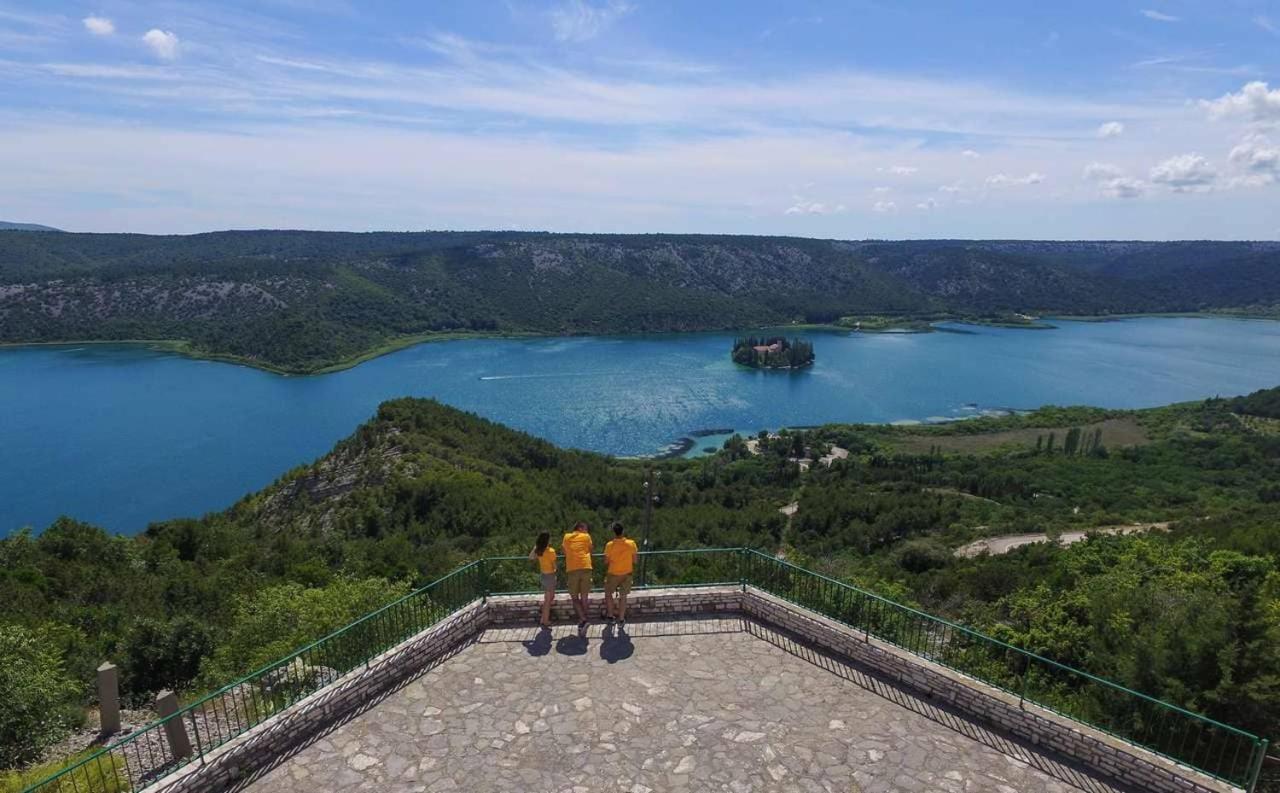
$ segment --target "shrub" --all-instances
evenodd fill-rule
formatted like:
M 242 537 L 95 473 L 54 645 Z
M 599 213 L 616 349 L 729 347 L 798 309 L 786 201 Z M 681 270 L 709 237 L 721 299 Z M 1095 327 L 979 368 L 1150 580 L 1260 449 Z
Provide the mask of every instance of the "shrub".
M 33 761 L 44 748 L 62 737 L 68 728 L 67 706 L 76 696 L 79 689 L 66 673 L 61 656 L 42 633 L 17 625 L 0 625 L 0 713 L 0 767 L 14 767 Z

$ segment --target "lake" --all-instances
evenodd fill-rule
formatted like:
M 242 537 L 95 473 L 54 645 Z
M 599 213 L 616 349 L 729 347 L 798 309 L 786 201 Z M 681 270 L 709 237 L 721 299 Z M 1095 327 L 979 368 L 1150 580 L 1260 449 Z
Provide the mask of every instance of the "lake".
M 201 361 L 130 345 L 0 348 L 0 536 L 23 526 L 42 528 L 62 513 L 128 534 L 151 521 L 218 510 L 325 452 L 372 414 L 380 401 L 404 395 L 431 397 L 567 446 L 623 455 L 654 454 L 696 431 L 730 428 L 745 432 L 835 422 L 925 421 L 958 418 L 993 409 L 1028 409 L 1047 404 L 1083 404 L 1127 408 L 1241 393 L 1280 384 L 1280 322 L 1220 319 L 1146 318 L 1111 322 L 1061 322 L 1051 331 L 949 325 L 929 334 L 802 333 L 816 344 L 816 366 L 800 373 L 755 371 L 734 366 L 728 358 L 734 334 L 450 341 L 415 346 L 335 374 L 289 378 L 241 366 Z M 700 438 L 694 451 L 723 442 L 720 437 Z

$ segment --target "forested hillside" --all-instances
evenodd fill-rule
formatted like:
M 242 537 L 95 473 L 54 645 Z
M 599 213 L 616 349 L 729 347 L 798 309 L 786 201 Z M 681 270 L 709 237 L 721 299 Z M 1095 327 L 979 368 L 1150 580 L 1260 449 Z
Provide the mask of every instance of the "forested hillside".
M 1227 399 L 1131 413 L 1076 408 L 929 428 L 831 426 L 756 440 L 731 439 L 723 452 L 702 460 L 661 462 L 653 534 L 655 548 L 750 545 L 971 624 L 1034 650 L 1274 738 L 1280 731 L 1280 433 Z M 383 404 L 376 417 L 319 461 L 291 472 L 223 513 L 155 524 L 139 537 L 119 537 L 65 518 L 36 536 L 22 534 L 0 541 L 0 669 L 23 669 L 13 706 L 0 711 L 0 765 L 29 762 L 76 721 L 91 698 L 92 669 L 105 658 L 122 665 L 124 689 L 133 702 L 144 705 L 159 687 L 204 691 L 346 622 L 380 602 L 481 555 L 524 553 L 537 532 L 588 520 L 600 543 L 609 520 L 641 526 L 643 463 L 566 450 L 431 401 L 405 399 Z M 1095 537 L 1063 549 L 1042 543 L 999 555 L 961 556 L 955 549 L 977 538 L 1015 532 L 1084 530 L 1136 521 L 1172 523 L 1168 531 Z M 802 473 L 792 458 L 826 454 L 834 443 L 850 456 Z M 794 501 L 799 511 L 790 518 L 778 509 Z
M 440 332 L 614 333 L 731 329 L 800 323 L 831 323 L 844 316 L 1003 318 L 1016 313 L 1098 314 L 1243 308 L 1269 310 L 1280 303 L 1280 243 L 1017 242 L 1013 241 L 842 242 L 778 237 L 646 235 L 574 235 L 504 232 L 339 233 L 287 231 L 241 231 L 182 236 L 0 232 L 0 342 L 147 339 L 177 340 L 196 354 L 230 356 L 282 370 L 306 372 L 345 362 L 395 343 Z

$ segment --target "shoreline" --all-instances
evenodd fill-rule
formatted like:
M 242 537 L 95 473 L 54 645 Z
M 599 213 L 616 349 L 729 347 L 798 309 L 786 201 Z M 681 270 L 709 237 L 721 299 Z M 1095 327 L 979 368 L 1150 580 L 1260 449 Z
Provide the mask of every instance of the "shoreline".
M 695 333 L 737 333 L 775 330 L 881 334 L 921 334 L 945 331 L 934 326 L 946 322 L 976 326 L 1031 330 L 1056 330 L 1053 324 L 1007 323 L 959 317 L 935 318 L 925 320 L 904 318 L 902 326 L 887 326 L 870 329 L 859 329 L 833 323 L 802 323 L 688 331 L 647 331 L 631 333 L 547 333 L 532 331 L 436 331 L 391 339 L 367 351 L 316 368 L 302 369 L 287 368 L 257 359 L 232 354 L 198 350 L 186 339 L 74 339 L 51 341 L 0 341 L 0 350 L 43 347 L 71 347 L 85 345 L 134 345 L 143 346 L 193 359 L 238 365 L 282 376 L 309 376 L 330 374 L 348 370 L 368 361 L 421 344 L 446 341 L 477 339 L 509 340 L 596 337 L 628 338 L 637 336 L 684 335 Z M 1044 315 L 1040 320 L 1051 321 L 1108 322 L 1147 318 L 1187 318 L 1224 319 L 1280 322 L 1280 317 L 1262 313 L 1196 312 L 1157 312 L 1103 315 Z M 806 367 L 787 367 L 787 371 L 803 371 Z

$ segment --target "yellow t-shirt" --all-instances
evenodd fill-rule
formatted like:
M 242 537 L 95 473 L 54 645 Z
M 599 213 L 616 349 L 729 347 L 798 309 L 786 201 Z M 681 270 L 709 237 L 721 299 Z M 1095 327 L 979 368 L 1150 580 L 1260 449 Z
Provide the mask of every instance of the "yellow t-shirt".
M 635 556 L 638 549 L 636 544 L 633 540 L 623 537 L 609 541 L 605 547 L 605 557 L 608 565 L 607 572 L 611 575 L 624 575 L 633 573 Z
M 594 547 L 591 537 L 587 532 L 575 531 L 563 535 L 562 546 L 566 561 L 566 573 L 582 569 L 592 569 L 591 553 Z
M 555 573 L 556 569 L 556 559 L 557 555 L 555 549 L 548 545 L 545 549 L 541 556 L 537 557 L 542 575 Z

